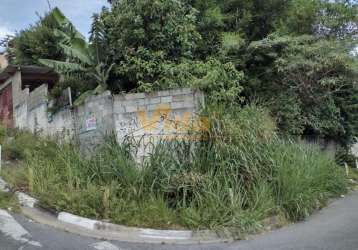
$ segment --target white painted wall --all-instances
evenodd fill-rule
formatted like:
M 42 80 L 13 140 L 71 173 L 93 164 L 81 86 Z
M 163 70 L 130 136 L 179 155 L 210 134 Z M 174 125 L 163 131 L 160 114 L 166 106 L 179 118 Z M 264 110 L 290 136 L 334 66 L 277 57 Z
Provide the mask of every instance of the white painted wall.
M 356 156 L 357 158 L 358 156 L 358 143 L 356 144 L 352 147 L 352 154 Z

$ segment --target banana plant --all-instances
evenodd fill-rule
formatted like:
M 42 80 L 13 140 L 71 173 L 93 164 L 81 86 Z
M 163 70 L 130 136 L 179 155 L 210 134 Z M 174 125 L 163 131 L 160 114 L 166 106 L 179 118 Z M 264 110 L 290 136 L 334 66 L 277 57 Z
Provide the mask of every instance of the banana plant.
M 57 7 L 50 14 L 57 23 L 60 28 L 53 31 L 59 40 L 59 45 L 66 56 L 66 61 L 61 61 L 49 59 L 40 59 L 39 62 L 44 65 L 53 69 L 57 72 L 64 75 L 79 73 L 92 77 L 96 81 L 98 85 L 95 90 L 89 90 L 82 94 L 73 104 L 77 105 L 83 102 L 86 97 L 92 94 L 99 94 L 103 92 L 107 89 L 107 82 L 111 71 L 114 65 L 113 64 L 107 67 L 105 63 L 98 61 L 95 51 L 88 43 L 83 35 L 79 32 L 76 29 L 72 24 L 62 13 Z

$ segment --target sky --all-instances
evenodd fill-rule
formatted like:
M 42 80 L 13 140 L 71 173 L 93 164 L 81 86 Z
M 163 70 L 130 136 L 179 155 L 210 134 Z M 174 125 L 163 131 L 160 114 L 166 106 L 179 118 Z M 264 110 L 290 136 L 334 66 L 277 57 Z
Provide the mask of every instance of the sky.
M 15 32 L 27 28 L 30 24 L 34 24 L 39 19 L 36 13 L 42 15 L 49 10 L 48 0 L 0 0 L 0 39 L 9 34 L 15 34 Z M 62 11 L 71 21 L 82 34 L 88 37 L 88 33 L 90 29 L 92 14 L 100 11 L 103 6 L 108 4 L 106 0 L 49 0 L 51 7 L 59 7 Z

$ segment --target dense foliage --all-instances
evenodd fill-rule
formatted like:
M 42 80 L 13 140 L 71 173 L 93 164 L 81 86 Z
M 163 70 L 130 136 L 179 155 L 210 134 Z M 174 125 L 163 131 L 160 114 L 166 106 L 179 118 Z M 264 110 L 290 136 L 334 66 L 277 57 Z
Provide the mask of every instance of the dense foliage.
M 65 59 L 64 54 L 58 43 L 59 40 L 54 32 L 54 30 L 59 28 L 58 24 L 53 16 L 47 14 L 46 16 L 42 18 L 34 25 L 27 29 L 21 31 L 16 35 L 14 39 L 10 41 L 9 46 L 9 54 L 13 56 L 9 58 L 11 63 L 15 64 L 24 65 L 35 65 L 39 64 L 38 60 L 41 58 L 61 59 Z
M 101 18 L 104 24 L 107 44 L 110 44 L 108 54 L 115 53 L 113 59 L 118 66 L 112 77 L 120 80 L 119 85 L 126 90 L 137 89 L 142 91 L 187 85 L 198 87 L 219 101 L 228 98 L 239 106 L 243 98 L 250 102 L 254 101 L 268 106 L 277 120 L 279 127 L 284 134 L 336 140 L 344 146 L 349 146 L 357 135 L 357 57 L 352 56 L 350 52 L 356 44 L 354 37 L 358 31 L 358 20 L 357 3 L 353 1 L 288 0 L 252 1 L 233 0 L 227 1 L 214 1 L 188 0 L 167 5 L 170 1 L 142 1 L 112 1 L 113 8 L 102 12 Z M 172 52 L 173 41 L 177 42 L 175 49 L 176 53 Z M 131 31 L 130 40 L 126 34 Z M 176 23 L 174 28 L 169 25 Z M 161 43 L 157 44 L 159 38 Z
M 302 135 L 321 137 L 347 143 L 351 143 L 358 130 L 357 116 L 358 116 L 357 61 L 349 53 L 349 45 L 333 40 L 324 40 L 311 36 L 304 36 L 292 37 L 272 35 L 263 40 L 251 43 L 246 50 L 244 65 L 247 80 L 245 84 L 245 95 L 249 97 L 256 97 L 267 104 L 275 115 L 282 131 L 290 135 Z
M 189 86 L 194 85 L 193 78 L 208 78 L 210 73 L 203 71 L 210 69 L 214 72 L 218 72 L 216 79 L 222 77 L 225 87 L 227 81 L 232 81 L 231 85 L 236 85 L 241 80 L 240 73 L 233 67 L 227 64 L 225 65 L 216 59 L 199 61 L 194 59 L 204 55 L 203 50 L 216 51 L 214 44 L 204 49 L 207 45 L 204 39 L 212 40 L 218 44 L 219 38 L 203 36 L 205 26 L 210 26 L 204 16 L 198 17 L 197 10 L 190 5 L 183 2 L 171 0 L 153 1 L 146 0 L 134 1 L 128 1 L 115 2 L 111 10 L 104 10 L 101 17 L 106 35 L 110 59 L 116 63 L 114 74 L 116 80 L 111 88 L 129 91 L 136 87 L 142 91 L 146 91 L 184 85 Z M 211 86 L 215 92 L 215 84 L 207 82 L 204 86 L 210 94 Z M 184 72 L 185 67 L 190 67 L 189 72 Z M 218 19 L 214 25 L 219 25 Z M 180 74 L 180 82 L 177 81 Z
M 246 103 L 255 102 L 269 107 L 281 130 L 286 135 L 315 137 L 339 141 L 344 146 L 351 144 L 357 135 L 357 57 L 350 53 L 357 45 L 358 21 L 358 2 L 353 0 L 225 0 L 154 0 L 112 0 L 110 8 L 105 8 L 99 13 L 94 15 L 90 39 L 91 57 L 95 59 L 96 64 L 86 65 L 86 69 L 96 72 L 98 62 L 103 66 L 98 75 L 106 76 L 106 87 L 114 92 L 131 91 L 148 91 L 183 86 L 191 86 L 205 91 L 209 97 L 219 101 L 230 101 L 230 105 L 242 105 L 245 98 Z M 68 54 L 52 30 L 57 30 L 50 17 L 45 17 L 39 23 L 20 33 L 10 44 L 15 49 L 16 61 L 20 63 L 37 63 L 38 59 L 42 58 L 79 63 L 74 53 Z M 88 90 L 96 88 L 97 77 L 85 74 L 83 84 L 92 78 L 94 83 L 83 88 L 75 88 Z M 59 86 L 68 86 L 79 76 L 75 74 L 67 77 L 69 81 Z

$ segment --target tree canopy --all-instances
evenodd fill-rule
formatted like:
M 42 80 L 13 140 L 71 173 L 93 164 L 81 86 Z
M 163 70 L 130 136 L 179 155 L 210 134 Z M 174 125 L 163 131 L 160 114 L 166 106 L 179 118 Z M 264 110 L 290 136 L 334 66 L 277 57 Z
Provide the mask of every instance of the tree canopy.
M 281 132 L 289 136 L 311 136 L 337 140 L 344 145 L 350 145 L 358 135 L 357 120 L 357 57 L 351 52 L 357 45 L 358 23 L 358 2 L 354 0 L 164 0 L 111 0 L 111 8 L 103 8 L 101 12 L 94 15 L 88 47 L 91 51 L 91 57 L 112 70 L 107 74 L 106 81 L 108 88 L 114 92 L 131 91 L 147 91 L 184 86 L 191 86 L 205 91 L 212 100 L 238 106 L 253 102 L 268 106 L 277 121 Z M 55 29 L 68 34 L 72 31 L 61 28 L 53 19 L 53 15 L 47 15 L 36 24 L 18 34 L 10 44 L 15 53 L 15 62 L 22 64 L 38 64 L 40 58 L 77 63 L 81 61 L 67 50 Z M 66 76 L 72 84 L 74 75 Z

